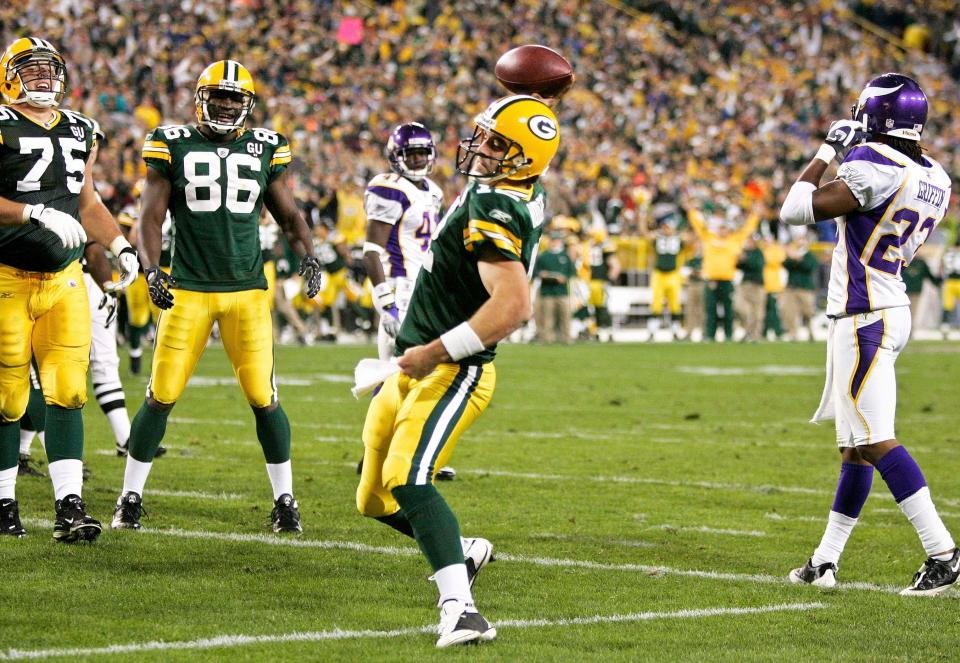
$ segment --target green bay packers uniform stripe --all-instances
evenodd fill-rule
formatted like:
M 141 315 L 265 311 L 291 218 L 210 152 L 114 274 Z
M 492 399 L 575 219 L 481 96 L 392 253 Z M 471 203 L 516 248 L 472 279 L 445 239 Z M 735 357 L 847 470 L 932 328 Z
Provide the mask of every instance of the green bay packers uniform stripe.
M 410 473 L 408 477 L 408 484 L 424 485 L 432 481 L 432 471 L 437 457 L 461 418 L 473 392 L 476 388 L 483 373 L 483 367 L 463 365 L 425 423 L 417 449 L 411 463 Z

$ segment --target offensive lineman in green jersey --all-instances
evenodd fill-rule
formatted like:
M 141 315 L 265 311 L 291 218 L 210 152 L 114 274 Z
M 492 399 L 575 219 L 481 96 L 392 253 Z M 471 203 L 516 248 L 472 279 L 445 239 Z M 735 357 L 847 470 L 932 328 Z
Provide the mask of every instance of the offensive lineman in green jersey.
M 90 311 L 79 262 L 88 236 L 116 254 L 122 278 L 109 286 L 111 290 L 123 289 L 136 277 L 138 258 L 95 191 L 92 173 L 97 154 L 99 127 L 96 122 L 78 113 L 57 109 L 66 91 L 67 71 L 63 57 L 51 43 L 39 38 L 19 38 L 0 55 L 0 94 L 6 105 L 0 105 L 0 335 L 4 341 L 0 345 L 0 534 L 23 536 L 15 490 L 19 444 L 19 421 L 27 406 L 30 391 L 29 364 L 35 358 L 46 405 L 46 449 L 55 496 L 54 540 L 65 542 L 97 539 L 102 525 L 87 514 L 81 497 L 82 485 L 83 426 L 81 410 L 86 401 L 86 379 L 91 341 Z
M 475 609 L 470 587 L 479 569 L 491 559 L 492 545 L 484 539 L 461 538 L 458 520 L 433 484 L 436 471 L 447 463 L 458 439 L 489 404 L 495 385 L 494 357 L 496 344 L 531 317 L 529 280 L 544 219 L 545 194 L 538 177 L 545 171 L 559 146 L 559 129 L 555 115 L 548 106 L 531 96 L 511 96 L 495 102 L 476 118 L 473 136 L 459 145 L 457 171 L 472 178 L 438 225 L 396 340 L 396 353 L 401 372 L 388 378 L 370 404 L 363 432 L 365 454 L 357 498 L 358 510 L 415 539 L 432 567 L 439 592 L 441 613 L 437 647 L 493 639 L 497 633 Z
M 154 456 L 164 434 L 169 413 L 183 391 L 205 347 L 214 321 L 218 323 L 223 344 L 242 390 L 255 415 L 257 435 L 263 449 L 274 496 L 273 531 L 302 532 L 297 502 L 293 499 L 289 422 L 278 401 L 274 377 L 272 319 L 259 239 L 259 218 L 264 203 L 301 259 L 300 271 L 310 297 L 319 290 L 321 269 L 312 252 L 309 232 L 287 184 L 285 172 L 292 156 L 285 137 L 265 129 L 244 129 L 244 123 L 256 100 L 252 77 L 241 64 L 228 59 L 210 64 L 200 76 L 196 90 L 197 125 L 159 127 L 146 137 L 142 154 L 149 168 L 142 198 L 139 240 L 151 299 L 162 311 L 158 324 L 151 374 L 145 401 L 132 422 L 123 488 L 111 526 L 139 530 L 143 490 Z M 168 208 L 173 218 L 171 274 L 160 270 L 161 228 Z

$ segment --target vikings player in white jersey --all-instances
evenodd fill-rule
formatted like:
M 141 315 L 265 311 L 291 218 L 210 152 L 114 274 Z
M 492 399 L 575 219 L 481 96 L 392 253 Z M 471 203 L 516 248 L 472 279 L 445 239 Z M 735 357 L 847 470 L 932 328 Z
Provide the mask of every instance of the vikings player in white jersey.
M 896 401 L 895 361 L 909 339 L 911 324 L 909 301 L 900 272 L 909 263 L 948 209 L 951 182 L 937 161 L 921 152 L 919 142 L 929 112 L 926 97 L 914 79 L 898 74 L 884 74 L 868 82 L 853 109 L 853 120 L 834 121 L 820 150 L 788 193 L 781 210 L 781 220 L 797 226 L 838 217 L 838 241 L 832 260 L 827 309 L 830 325 L 827 354 L 827 381 L 814 421 L 834 419 L 842 464 L 834 501 L 823 538 L 806 565 L 790 572 L 790 581 L 828 587 L 835 585 L 839 558 L 869 494 L 875 467 L 921 539 L 927 558 L 902 595 L 934 595 L 946 590 L 960 578 L 960 552 L 937 512 L 920 467 L 895 437 L 894 424 Z M 820 186 L 821 177 L 833 159 L 840 162 L 836 180 Z
M 442 203 L 442 192 L 439 186 L 427 177 L 435 164 L 436 150 L 431 133 L 420 123 L 407 123 L 397 126 L 391 133 L 385 150 L 393 172 L 378 175 L 371 180 L 366 189 L 364 203 L 368 225 L 364 247 L 363 263 L 373 286 L 373 302 L 379 314 L 378 348 L 380 360 L 388 360 L 393 356 L 394 339 L 405 314 L 416 279 L 437 224 Z

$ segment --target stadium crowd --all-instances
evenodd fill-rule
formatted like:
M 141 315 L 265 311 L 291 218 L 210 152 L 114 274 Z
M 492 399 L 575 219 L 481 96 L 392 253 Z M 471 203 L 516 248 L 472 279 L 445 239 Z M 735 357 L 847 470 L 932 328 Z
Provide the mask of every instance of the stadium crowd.
M 433 176 L 449 197 L 459 188 L 452 162 L 457 143 L 473 115 L 502 92 L 492 72 L 498 54 L 519 43 L 544 43 L 564 53 L 573 63 L 578 82 L 557 108 L 565 138 L 549 174 L 550 210 L 558 230 L 581 236 L 573 256 L 582 262 L 592 248 L 613 242 L 622 269 L 612 270 L 624 285 L 645 285 L 654 263 L 653 232 L 659 220 L 674 218 L 686 238 L 683 259 L 697 255 L 695 235 L 685 230 L 691 212 L 703 213 L 707 227 L 740 227 L 755 213 L 765 242 L 807 241 L 777 231 L 776 213 L 782 193 L 833 120 L 845 115 L 862 84 L 878 72 L 899 69 L 919 78 L 933 104 L 923 143 L 954 177 L 960 176 L 960 117 L 949 108 L 959 97 L 956 6 L 937 24 L 929 7 L 884 26 L 905 32 L 918 24 L 938 27 L 930 39 L 902 41 L 916 47 L 904 49 L 863 26 L 840 0 L 800 0 L 789 5 L 772 0 L 705 3 L 688 0 L 583 3 L 576 0 L 465 1 L 454 3 L 397 0 L 380 4 L 307 0 L 160 1 L 22 0 L 0 7 L 0 37 L 5 43 L 22 34 L 38 33 L 61 48 L 69 64 L 69 106 L 99 119 L 109 139 L 97 163 L 97 190 L 115 213 L 134 204 L 136 183 L 145 170 L 139 154 L 145 132 L 158 125 L 193 121 L 193 84 L 206 63 L 225 57 L 237 59 L 254 73 L 259 99 L 253 122 L 289 135 L 294 154 L 295 193 L 311 223 L 336 226 L 347 247 L 360 245 L 364 230 L 362 191 L 369 178 L 387 167 L 382 148 L 391 126 L 414 119 L 427 125 L 438 139 L 439 157 Z M 951 245 L 957 222 L 955 202 L 941 236 L 931 244 Z M 829 223 L 811 245 L 817 256 L 829 251 Z M 860 18 L 888 20 L 863 2 L 854 8 Z

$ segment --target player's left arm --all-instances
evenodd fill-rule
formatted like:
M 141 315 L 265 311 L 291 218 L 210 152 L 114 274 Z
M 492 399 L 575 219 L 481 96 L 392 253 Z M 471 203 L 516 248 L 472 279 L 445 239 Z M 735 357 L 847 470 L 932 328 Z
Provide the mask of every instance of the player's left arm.
M 611 252 L 606 256 L 608 272 L 608 278 L 609 282 L 614 283 L 618 280 L 621 272 L 621 265 L 618 257 L 615 252 Z
M 288 183 L 288 171 L 284 170 L 269 183 L 264 194 L 264 203 L 279 225 L 292 249 L 300 259 L 300 275 L 304 277 L 307 295 L 312 299 L 319 291 L 322 268 L 313 253 L 313 245 L 308 227 L 296 203 Z
M 479 275 L 490 297 L 474 314 L 469 320 L 438 338 L 425 345 L 409 348 L 397 362 L 404 373 L 416 379 L 424 378 L 440 363 L 454 361 L 447 346 L 457 347 L 465 343 L 473 346 L 474 353 L 481 351 L 476 346 L 489 347 L 504 338 L 528 320 L 532 314 L 527 274 L 521 261 L 510 259 L 488 244 L 479 248 L 478 265 Z M 465 341 L 464 335 L 473 335 Z
M 89 239 L 110 250 L 117 258 L 121 277 L 115 282 L 108 278 L 106 282 L 100 281 L 106 290 L 122 290 L 129 286 L 136 278 L 140 266 L 136 251 L 124 237 L 117 222 L 103 203 L 94 186 L 93 168 L 98 154 L 98 147 L 95 143 L 85 166 L 84 182 L 79 195 L 79 211 L 80 221 Z

